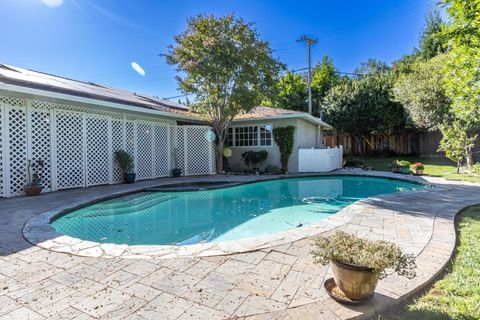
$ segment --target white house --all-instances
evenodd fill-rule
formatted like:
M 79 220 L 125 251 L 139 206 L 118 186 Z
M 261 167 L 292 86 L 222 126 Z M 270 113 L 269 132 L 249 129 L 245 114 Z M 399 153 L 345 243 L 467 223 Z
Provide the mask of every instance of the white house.
M 117 89 L 93 83 L 74 80 L 16 67 L 0 64 L 0 196 L 7 197 L 22 194 L 25 185 L 28 160 L 43 160 L 45 165 L 42 173 L 44 191 L 52 191 L 69 188 L 86 187 L 94 185 L 119 183 L 122 175 L 112 156 L 116 150 L 123 149 L 133 155 L 137 179 L 148 179 L 170 175 L 171 168 L 180 167 L 184 175 L 215 174 L 214 144 L 211 138 L 211 130 L 199 115 L 174 102 Z M 305 113 L 286 110 L 258 107 L 253 112 L 238 116 L 229 132 L 232 144 L 231 163 L 240 165 L 241 153 L 248 149 L 257 150 L 266 149 L 269 154 L 267 162 L 280 166 L 279 153 L 272 136 L 272 127 L 291 125 L 296 127 L 294 154 L 291 158 L 289 172 L 299 172 L 299 149 L 322 148 L 322 131 L 332 127 L 319 119 Z

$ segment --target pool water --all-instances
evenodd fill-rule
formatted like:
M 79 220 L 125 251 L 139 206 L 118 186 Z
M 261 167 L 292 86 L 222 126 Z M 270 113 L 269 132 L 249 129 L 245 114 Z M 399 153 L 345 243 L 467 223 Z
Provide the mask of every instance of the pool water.
M 326 218 L 359 199 L 380 194 L 408 191 L 425 188 L 421 185 L 402 181 L 379 178 L 361 177 L 332 176 L 328 177 L 293 178 L 246 184 L 228 188 L 203 191 L 179 192 L 144 192 L 117 198 L 79 209 L 53 220 L 52 225 L 57 232 L 81 239 L 104 243 L 139 245 L 163 245 L 170 244 L 185 245 L 206 242 L 216 242 L 277 233 L 289 229 L 308 225 Z

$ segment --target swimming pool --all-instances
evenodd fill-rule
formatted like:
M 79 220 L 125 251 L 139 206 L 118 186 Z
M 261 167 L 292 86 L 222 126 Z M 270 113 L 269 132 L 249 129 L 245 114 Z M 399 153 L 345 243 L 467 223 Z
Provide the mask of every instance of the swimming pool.
M 252 183 L 221 189 L 184 192 L 142 192 L 113 199 L 79 209 L 54 219 L 51 224 L 56 231 L 79 239 L 105 243 L 136 245 L 186 245 L 207 242 L 218 242 L 262 235 L 268 235 L 311 224 L 326 218 L 352 203 L 360 199 L 380 194 L 409 191 L 425 188 L 420 184 L 382 178 L 342 176 L 293 178 Z

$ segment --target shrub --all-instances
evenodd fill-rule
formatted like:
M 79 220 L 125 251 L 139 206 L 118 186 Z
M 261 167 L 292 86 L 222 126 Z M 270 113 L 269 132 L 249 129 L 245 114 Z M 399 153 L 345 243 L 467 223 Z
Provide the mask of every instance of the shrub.
M 133 170 L 133 159 L 131 155 L 125 151 L 123 150 L 119 150 L 115 152 L 115 158 L 119 165 L 121 170 L 125 174 L 131 173 Z
M 475 174 L 480 175 L 480 162 L 478 162 L 472 166 L 472 170 Z
M 280 173 L 281 171 L 279 167 L 272 164 L 268 164 L 270 165 L 267 165 L 265 169 L 265 173 L 274 174 Z
M 294 142 L 294 138 L 295 126 L 288 126 L 286 127 L 278 127 L 273 129 L 273 133 L 274 139 L 279 148 L 280 152 L 280 159 L 282 167 L 282 172 L 288 172 L 288 164 L 289 158 L 293 150 Z
M 247 151 L 242 153 L 242 158 L 245 164 L 249 167 L 254 167 L 261 164 L 262 163 L 266 160 L 268 156 L 268 152 L 264 150 L 260 151 Z
M 415 163 L 411 165 L 412 170 L 424 170 L 424 164 L 419 162 Z
M 399 247 L 393 243 L 379 240 L 377 241 L 365 240 L 353 235 L 340 231 L 336 231 L 333 235 L 327 236 L 321 236 L 315 239 L 316 250 L 312 251 L 316 263 L 325 265 L 331 260 L 335 260 L 343 263 L 370 268 L 372 272 L 378 275 L 379 279 L 385 278 L 387 275 L 385 269 L 392 269 L 398 274 L 406 277 L 410 279 L 416 276 L 414 269 L 416 267 L 413 255 L 403 253 Z
M 410 168 L 410 162 L 405 160 L 395 160 L 391 163 L 390 167 L 393 168 Z

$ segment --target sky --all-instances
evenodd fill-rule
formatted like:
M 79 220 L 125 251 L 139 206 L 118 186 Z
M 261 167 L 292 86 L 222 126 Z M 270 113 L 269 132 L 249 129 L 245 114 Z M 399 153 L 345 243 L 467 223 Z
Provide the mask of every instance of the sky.
M 343 72 L 352 72 L 355 67 L 369 58 L 375 58 L 389 63 L 410 52 L 417 44 L 427 11 L 432 4 L 430 0 L 329 0 L 304 1 L 270 0 L 185 0 L 179 1 L 155 0 L 0 0 L 0 29 L 3 35 L 0 44 L 0 63 L 13 65 L 84 81 L 88 81 L 164 98 L 180 95 L 175 78 L 176 72 L 175 67 L 167 64 L 160 54 L 168 52 L 166 47 L 173 42 L 173 37 L 185 30 L 188 18 L 200 14 L 212 14 L 218 16 L 234 13 L 249 22 L 253 22 L 262 39 L 267 40 L 274 51 L 274 55 L 290 69 L 300 69 L 308 65 L 306 44 L 297 41 L 303 34 L 319 40 L 312 48 L 312 62 L 320 61 L 325 54 L 331 57 L 336 67 Z

